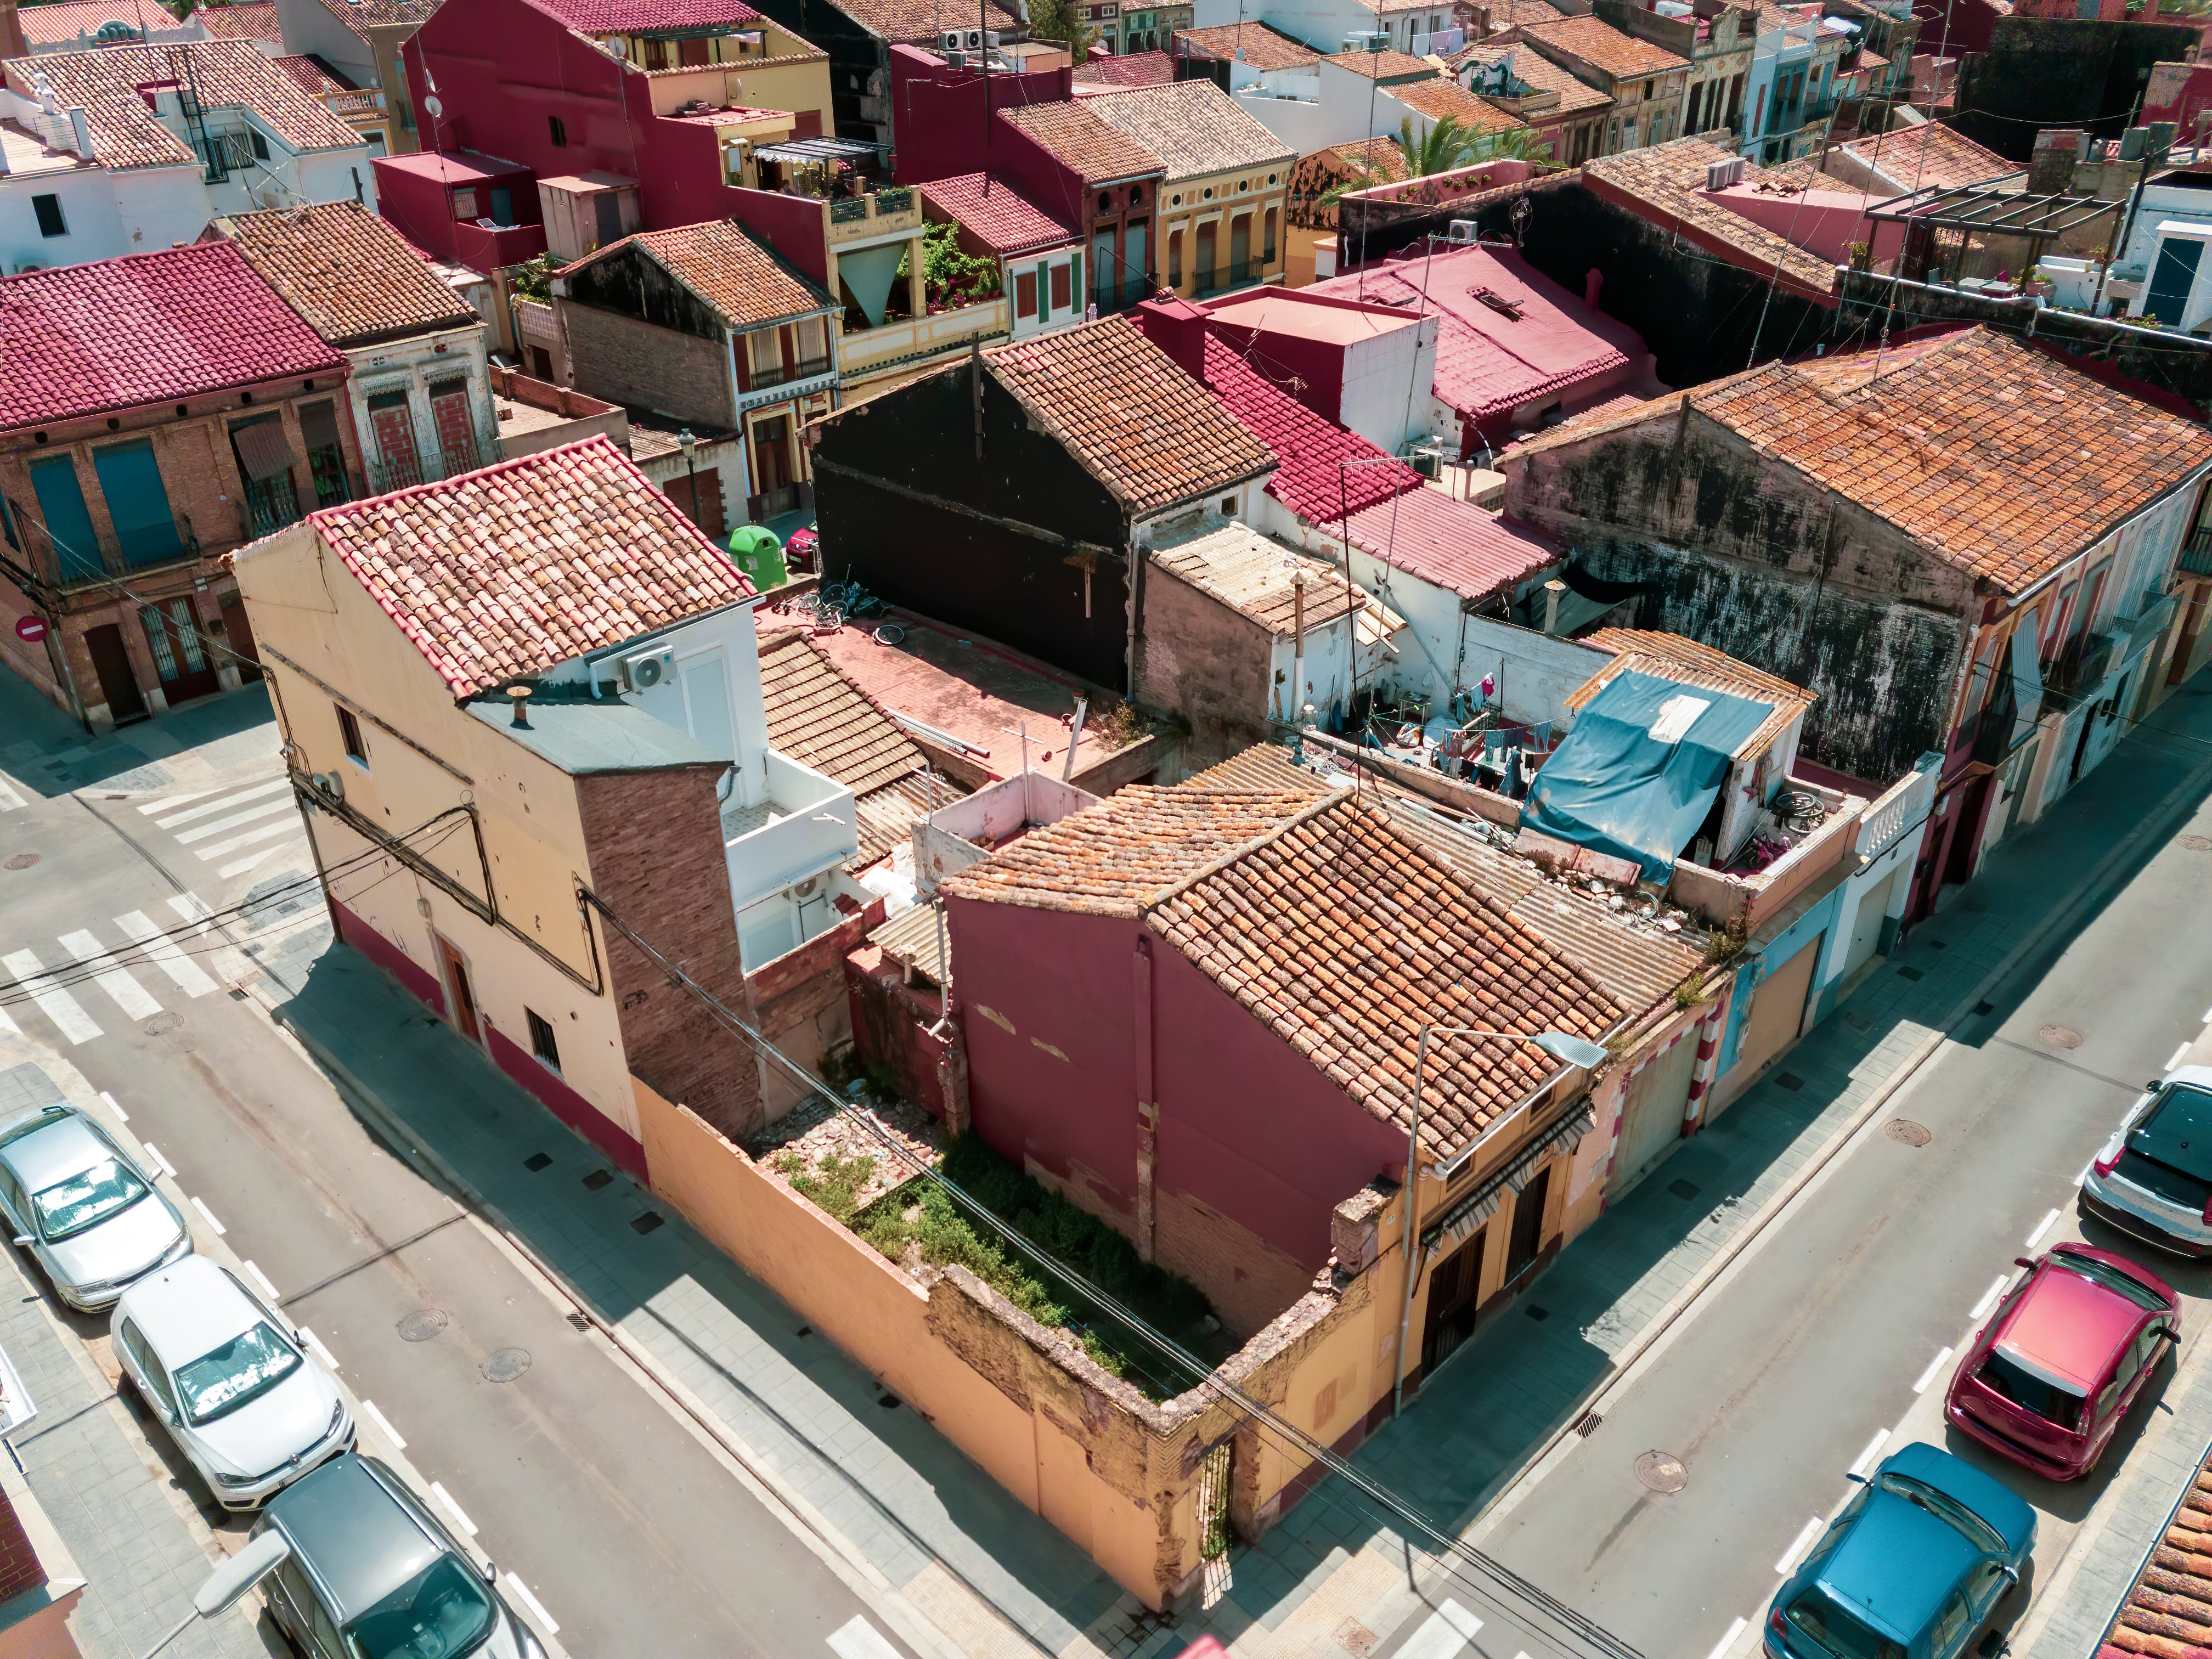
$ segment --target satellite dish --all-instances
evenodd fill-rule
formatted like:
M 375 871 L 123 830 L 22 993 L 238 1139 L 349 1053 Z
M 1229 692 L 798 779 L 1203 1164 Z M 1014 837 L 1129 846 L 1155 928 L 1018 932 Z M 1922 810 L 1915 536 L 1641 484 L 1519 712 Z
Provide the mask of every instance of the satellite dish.
M 434 119 L 441 118 L 443 112 L 442 101 L 437 95 L 432 94 L 426 97 L 423 101 L 424 108 Z

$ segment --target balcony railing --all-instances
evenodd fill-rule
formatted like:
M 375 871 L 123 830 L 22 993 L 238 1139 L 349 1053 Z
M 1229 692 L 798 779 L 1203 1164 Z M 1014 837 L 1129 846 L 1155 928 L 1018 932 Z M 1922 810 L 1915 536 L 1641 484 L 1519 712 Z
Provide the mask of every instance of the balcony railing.
M 877 237 L 921 229 L 921 221 L 914 191 L 907 186 L 877 191 L 858 198 L 823 202 L 825 237 L 832 243 L 866 237 Z
M 265 480 L 246 480 L 245 519 L 248 538 L 256 539 L 297 521 L 302 517 L 289 471 L 278 471 Z
M 766 798 L 755 805 L 732 805 L 723 811 L 726 853 L 733 904 L 740 909 L 800 878 L 849 857 L 859 849 L 852 789 L 772 750 L 765 753 Z
M 453 227 L 455 252 L 459 262 L 478 270 L 489 270 L 521 264 L 545 252 L 547 245 L 544 224 L 504 226 L 489 228 L 471 222 L 457 222 Z
M 2109 672 L 2121 641 L 2107 634 L 2086 634 L 2068 646 L 2043 672 L 2046 689 L 2060 696 L 2072 697 L 2086 695 L 2099 687 Z

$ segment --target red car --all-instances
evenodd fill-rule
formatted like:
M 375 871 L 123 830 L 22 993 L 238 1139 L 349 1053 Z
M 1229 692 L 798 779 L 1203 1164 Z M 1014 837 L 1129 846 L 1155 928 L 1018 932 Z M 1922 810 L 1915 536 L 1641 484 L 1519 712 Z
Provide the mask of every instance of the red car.
M 2177 1294 L 2161 1279 L 2115 1253 L 2069 1242 L 2038 1259 L 2016 1258 L 2028 1272 L 1979 1333 L 1957 1370 L 1947 1396 L 1946 1416 L 1952 1425 L 2017 1463 L 2055 1480 L 2077 1480 L 2090 1471 L 2155 1364 L 2165 1343 L 2179 1340 Z

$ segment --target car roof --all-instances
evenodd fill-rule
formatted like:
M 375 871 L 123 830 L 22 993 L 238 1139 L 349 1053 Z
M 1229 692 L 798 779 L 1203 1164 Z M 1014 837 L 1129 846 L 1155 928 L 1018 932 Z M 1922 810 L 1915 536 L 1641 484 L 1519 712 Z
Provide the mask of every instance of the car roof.
M 0 1157 L 18 1176 L 27 1191 L 33 1194 L 114 1155 L 116 1150 L 85 1115 L 71 1108 L 46 1126 L 0 1146 Z
M 285 1489 L 268 1505 L 267 1519 L 284 1533 L 297 1554 L 325 1592 L 341 1625 L 362 1613 L 447 1553 L 447 1543 L 428 1532 L 365 1459 L 353 1454 L 333 1461 Z
M 2072 1382 L 2076 1393 L 2087 1394 L 2101 1384 L 2117 1356 L 2124 1349 L 2149 1312 L 2118 1291 L 2064 1267 L 2045 1264 L 2033 1276 L 2029 1286 L 1996 1335 L 1996 1346 L 2057 1381 Z
M 1877 1485 L 1845 1539 L 1826 1562 L 1817 1581 L 1832 1596 L 1844 1602 L 1878 1631 L 1908 1646 L 1934 1618 L 1948 1595 L 1983 1554 L 1948 1522 Z
M 1914 1442 L 1885 1460 L 1876 1473 L 1896 1473 L 1916 1479 L 1951 1496 L 1997 1530 L 2014 1549 L 2026 1549 L 2036 1529 L 2035 1512 L 2027 1501 L 1992 1477 L 1962 1459 L 1924 1442 Z
M 122 1297 L 120 1309 L 167 1365 L 175 1366 L 198 1358 L 266 1318 L 266 1315 L 221 1267 L 207 1257 L 193 1255 L 133 1283 Z

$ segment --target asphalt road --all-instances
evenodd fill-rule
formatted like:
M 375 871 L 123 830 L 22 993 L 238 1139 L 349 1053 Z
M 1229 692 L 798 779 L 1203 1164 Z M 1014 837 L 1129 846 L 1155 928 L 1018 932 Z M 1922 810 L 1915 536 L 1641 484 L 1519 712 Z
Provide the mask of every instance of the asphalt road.
M 69 983 L 36 1000 L 0 994 L 0 1016 L 55 1048 L 126 1112 L 131 1127 L 176 1169 L 182 1188 L 336 1359 L 345 1379 L 404 1441 L 408 1456 L 477 1530 L 477 1541 L 538 1597 L 573 1655 L 872 1656 L 912 1651 L 597 1334 L 572 1327 L 567 1303 L 504 1249 L 495 1236 L 368 1132 L 321 1072 L 247 1002 L 194 982 L 218 940 L 184 939 L 182 957 L 130 963 L 126 980 Z M 0 852 L 37 860 L 0 877 L 0 961 L 27 949 L 47 968 L 81 954 L 85 933 L 105 951 L 123 942 L 134 915 L 173 928 L 194 898 L 216 910 L 283 874 L 287 792 L 251 793 L 278 775 L 272 756 L 218 790 L 112 799 L 101 790 L 28 802 L 0 816 Z M 312 945 L 320 907 L 313 892 L 290 918 L 266 909 L 255 925 L 299 927 Z M 245 1522 L 220 1516 L 180 1459 L 169 1462 L 218 1529 L 241 1534 Z M 105 1363 L 104 1321 L 73 1320 Z

